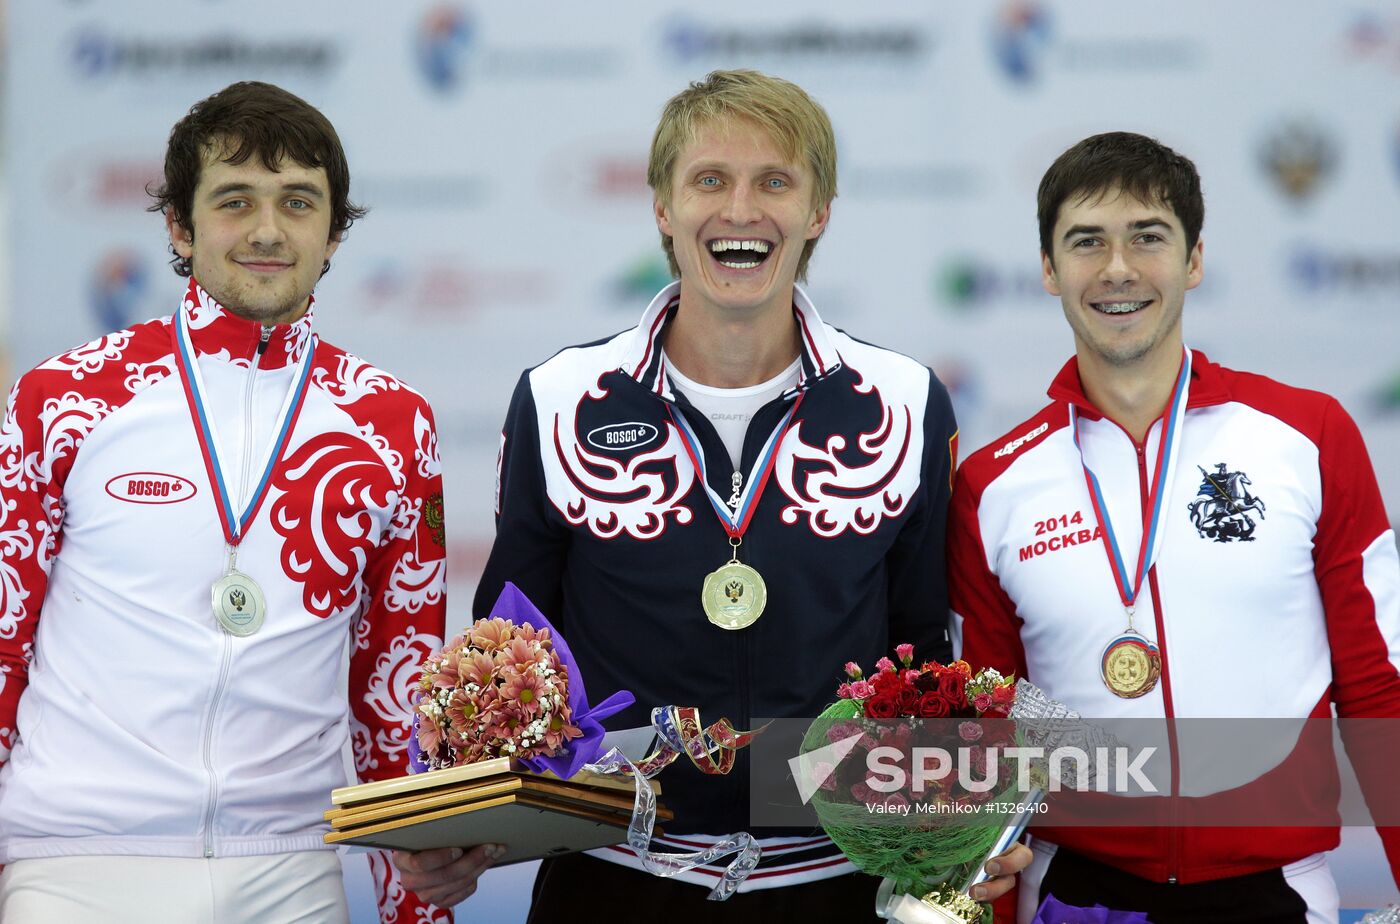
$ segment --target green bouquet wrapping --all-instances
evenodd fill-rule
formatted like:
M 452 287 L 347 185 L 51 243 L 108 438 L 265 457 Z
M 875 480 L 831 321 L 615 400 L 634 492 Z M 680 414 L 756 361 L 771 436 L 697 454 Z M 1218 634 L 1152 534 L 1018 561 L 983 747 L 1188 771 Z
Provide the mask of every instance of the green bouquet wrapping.
M 912 645 L 897 646 L 898 664 L 884 657 L 868 679 L 854 662 L 846 665 L 847 679 L 837 688 L 838 697 L 809 728 L 801 748 L 813 780 L 820 780 L 811 802 L 826 833 L 853 864 L 866 873 L 885 878 L 883 895 L 910 895 L 940 909 L 927 919 L 991 923 L 991 911 L 963 894 L 975 881 L 983 861 L 1006 846 L 1007 800 L 1019 799 L 1015 772 L 1007 772 L 999 753 L 1016 743 L 1013 723 L 1006 720 L 1015 697 L 1015 682 L 988 668 L 976 672 L 963 660 L 945 666 L 931 661 L 914 668 Z M 948 761 L 912 766 L 913 755 L 946 754 Z M 822 761 L 822 755 L 841 755 L 839 760 Z

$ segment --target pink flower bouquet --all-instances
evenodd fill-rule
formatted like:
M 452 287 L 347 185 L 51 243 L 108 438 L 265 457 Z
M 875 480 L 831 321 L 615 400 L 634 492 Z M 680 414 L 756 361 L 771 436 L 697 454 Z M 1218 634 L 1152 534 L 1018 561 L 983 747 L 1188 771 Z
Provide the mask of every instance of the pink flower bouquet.
M 546 619 L 512 583 L 507 583 L 488 618 L 480 619 L 425 660 L 415 694 L 414 733 L 410 740 L 411 768 L 415 771 L 447 768 L 502 757 L 514 758 L 536 773 L 549 770 L 566 779 L 599 754 L 603 735 L 602 720 L 635 702 L 631 693 L 621 690 L 591 709 L 567 646 Z

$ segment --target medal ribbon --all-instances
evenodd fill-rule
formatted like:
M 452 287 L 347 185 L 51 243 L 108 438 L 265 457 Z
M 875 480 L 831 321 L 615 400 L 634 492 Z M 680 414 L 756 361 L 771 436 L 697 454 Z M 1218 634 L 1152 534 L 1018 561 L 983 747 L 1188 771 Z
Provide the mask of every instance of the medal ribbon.
M 699 474 L 707 496 L 730 538 L 741 539 L 748 526 L 771 473 L 778 446 L 791 425 L 792 420 L 805 394 L 799 394 L 785 415 L 766 440 L 740 494 L 739 503 L 732 511 L 726 501 L 715 492 L 708 481 L 704 458 L 701 452 L 698 439 L 683 415 L 668 407 L 668 412 L 678 428 L 689 457 Z
M 1112 525 L 1098 479 L 1085 460 L 1079 434 L 1077 411 L 1072 403 L 1069 408 L 1070 422 L 1092 504 L 1102 530 L 1103 541 L 1119 594 L 1125 608 L 1131 611 L 1145 578 L 1160 552 L 1163 534 L 1159 526 L 1169 485 L 1176 469 L 1179 431 L 1185 416 L 1191 361 L 1190 350 L 1183 348 L 1183 359 L 1173 390 L 1171 399 L 1162 417 L 1163 427 L 1158 449 L 1154 479 L 1143 515 L 1143 530 L 1136 571 L 1131 576 L 1126 568 L 1118 540 Z
M 656 815 L 656 796 L 648 780 L 684 752 L 704 774 L 726 774 L 732 768 L 736 751 L 748 744 L 761 729 L 750 732 L 737 732 L 725 717 L 702 730 L 697 707 L 654 707 L 651 716 L 652 725 L 661 740 L 657 751 L 635 764 L 615 747 L 583 770 L 606 775 L 632 776 L 634 783 L 634 807 L 628 830 L 628 845 L 648 872 L 665 877 L 710 864 L 729 856 L 733 857 L 707 898 L 713 900 L 726 900 L 753 871 L 761 858 L 761 848 L 747 831 L 730 835 L 698 851 L 683 853 L 653 851 L 650 847 Z M 721 755 L 717 762 L 712 757 L 717 750 Z
M 177 368 L 184 390 L 226 540 L 231 547 L 237 547 L 267 494 L 273 473 L 288 443 L 307 392 L 317 338 L 313 334 L 293 376 L 293 383 L 280 410 L 274 438 L 260 477 L 241 514 L 236 516 L 224 468 L 219 456 L 213 421 L 208 415 L 205 397 L 207 393 L 198 366 L 183 307 L 176 312 L 171 334 Z

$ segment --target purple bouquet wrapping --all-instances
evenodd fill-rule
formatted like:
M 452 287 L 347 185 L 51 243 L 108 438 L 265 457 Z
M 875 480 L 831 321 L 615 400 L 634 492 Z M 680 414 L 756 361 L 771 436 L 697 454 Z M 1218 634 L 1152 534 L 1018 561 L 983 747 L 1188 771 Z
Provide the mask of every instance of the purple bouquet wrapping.
M 1088 908 L 1066 905 L 1050 894 L 1038 909 L 1032 924 L 1150 924 L 1149 917 L 1141 912 L 1117 911 L 1098 905 Z
M 488 618 L 477 621 L 425 661 L 415 696 L 413 730 L 408 744 L 411 773 L 511 756 L 534 773 L 548 771 L 567 779 L 600 755 L 604 733 L 602 721 L 636 702 L 630 691 L 617 691 L 595 706 L 590 706 L 586 690 L 566 642 L 514 583 L 506 583 Z

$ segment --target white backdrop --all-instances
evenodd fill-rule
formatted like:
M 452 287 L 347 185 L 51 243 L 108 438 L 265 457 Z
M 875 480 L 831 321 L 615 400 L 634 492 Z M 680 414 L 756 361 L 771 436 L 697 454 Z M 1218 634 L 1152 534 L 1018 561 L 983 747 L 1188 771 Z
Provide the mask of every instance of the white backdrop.
M 1393 519 L 1400 509 L 1400 5 L 1374 0 L 1332 4 L 1189 0 L 1145 9 L 1107 1 L 946 4 L 767 2 L 547 4 L 299 2 L 15 0 L 9 8 L 4 160 L 9 212 L 9 354 L 16 370 L 105 331 L 172 310 L 182 285 L 168 268 L 161 219 L 143 211 L 169 129 L 194 101 L 239 78 L 270 79 L 317 103 L 338 127 L 351 159 L 354 198 L 373 210 L 350 234 L 318 292 L 318 322 L 326 338 L 406 377 L 436 407 L 446 473 L 453 610 L 461 621 L 490 539 L 496 437 L 516 375 L 558 348 L 629 327 L 666 276 L 643 177 L 650 133 L 664 99 L 716 66 L 753 66 L 800 82 L 830 109 L 841 149 L 840 198 L 812 266 L 810 292 L 825 317 L 865 339 L 898 346 L 934 367 L 955 392 L 965 454 L 1040 406 L 1048 380 L 1073 348 L 1057 302 L 1039 289 L 1034 191 L 1042 171 L 1065 146 L 1092 132 L 1125 128 L 1157 136 L 1198 162 L 1207 194 L 1206 282 L 1187 299 L 1187 341 L 1222 362 L 1335 393 L 1356 417 L 1372 452 Z M 1359 904 L 1385 897 L 1374 865 L 1348 895 Z M 476 901 L 474 920 L 511 921 L 515 915 Z

